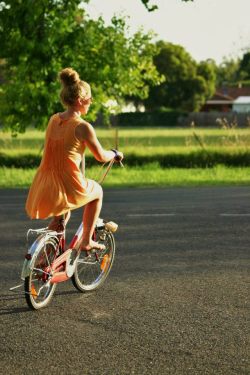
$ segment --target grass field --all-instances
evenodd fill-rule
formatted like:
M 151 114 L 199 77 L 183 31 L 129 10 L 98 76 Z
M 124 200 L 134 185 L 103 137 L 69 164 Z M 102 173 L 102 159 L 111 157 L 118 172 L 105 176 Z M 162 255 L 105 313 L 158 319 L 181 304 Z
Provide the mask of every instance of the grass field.
M 118 130 L 119 148 L 126 154 L 131 153 L 143 155 L 143 154 L 154 153 L 158 154 L 182 151 L 187 152 L 191 150 L 200 149 L 201 147 L 210 148 L 226 148 L 224 149 L 246 148 L 250 147 L 250 128 L 238 129 L 229 129 L 211 128 L 207 129 L 201 128 L 188 128 L 184 129 L 172 128 L 127 128 Z M 12 138 L 9 133 L 0 132 L 0 151 L 9 154 L 40 153 L 44 140 L 44 132 L 33 130 L 28 130 L 25 134 L 21 134 L 16 138 Z M 97 129 L 97 135 L 104 147 L 109 149 L 115 146 L 115 129 Z
M 224 185 L 250 185 L 250 168 L 228 168 L 224 166 L 217 166 L 213 168 L 206 168 L 187 169 L 177 168 L 165 169 L 161 168 L 156 164 L 151 164 L 141 167 L 131 167 L 122 169 L 116 166 L 111 171 L 104 183 L 104 187 L 152 187 L 175 186 L 201 186 Z M 25 188 L 29 187 L 36 171 L 35 169 L 0 168 L 0 188 Z M 88 169 L 87 177 L 98 180 L 101 171 L 100 167 L 93 167 Z
M 208 150 L 216 149 L 228 151 L 243 150 L 249 149 L 250 145 L 250 128 L 239 129 L 201 128 L 172 129 L 168 128 L 127 128 L 118 130 L 118 140 L 119 148 L 124 152 L 125 156 L 129 154 L 142 155 L 177 153 L 186 153 L 204 148 Z M 104 184 L 108 186 L 173 186 L 242 184 L 250 184 L 250 168 L 228 168 L 224 166 L 217 166 L 213 168 L 181 169 L 182 168 L 163 169 L 156 163 L 138 167 L 128 167 L 123 170 L 118 168 L 114 168 Z M 7 133 L 0 132 L 0 153 L 19 156 L 26 154 L 41 154 L 44 138 L 44 132 L 29 129 L 25 134 L 21 134 L 17 138 L 13 138 Z M 4 168 L 0 168 L 0 187 L 29 187 L 36 169 L 24 169 Z M 97 129 L 97 134 L 103 146 L 108 149 L 115 146 L 116 129 Z M 101 167 L 92 167 L 87 170 L 87 177 L 92 178 L 96 178 Z M 123 163 L 126 165 L 126 158 Z

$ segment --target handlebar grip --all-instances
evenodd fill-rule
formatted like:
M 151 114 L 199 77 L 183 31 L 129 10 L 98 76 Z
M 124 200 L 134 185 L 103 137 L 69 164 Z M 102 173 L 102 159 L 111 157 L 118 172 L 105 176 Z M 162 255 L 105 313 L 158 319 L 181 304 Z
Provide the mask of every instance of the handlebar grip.
M 118 151 L 115 149 L 111 149 L 111 151 L 113 151 L 115 155 L 114 160 L 118 162 L 119 162 L 120 166 L 123 167 L 124 167 L 123 163 L 122 163 L 118 154 Z

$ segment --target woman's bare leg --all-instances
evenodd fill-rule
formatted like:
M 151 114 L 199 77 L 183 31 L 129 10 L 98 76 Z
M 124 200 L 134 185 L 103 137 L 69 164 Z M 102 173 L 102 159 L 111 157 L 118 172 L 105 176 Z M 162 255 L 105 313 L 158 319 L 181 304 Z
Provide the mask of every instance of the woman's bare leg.
M 90 202 L 85 206 L 83 216 L 83 235 L 81 247 L 81 250 L 89 251 L 93 248 L 98 249 L 103 249 L 106 247 L 103 245 L 99 244 L 96 242 L 92 240 L 92 238 L 97 220 L 99 217 L 101 211 L 102 205 L 102 200 L 103 196 L 102 191 L 100 188 L 100 193 L 98 198 L 97 199 Z
M 63 219 L 63 215 L 59 215 L 61 216 L 54 216 L 50 223 L 49 222 L 48 229 L 53 230 L 57 230 L 59 225 L 60 221 L 61 220 Z M 67 224 L 69 220 L 71 215 L 71 211 L 68 211 L 64 216 L 65 221 L 64 225 L 66 226 L 66 224 Z

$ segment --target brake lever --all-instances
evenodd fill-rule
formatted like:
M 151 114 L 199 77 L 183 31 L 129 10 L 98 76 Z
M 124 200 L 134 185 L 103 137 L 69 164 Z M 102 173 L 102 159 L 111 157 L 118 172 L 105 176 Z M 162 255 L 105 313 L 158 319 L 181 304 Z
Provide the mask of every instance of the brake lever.
M 120 167 L 124 168 L 124 166 L 122 162 L 118 156 L 114 156 L 116 157 L 114 158 L 116 162 L 118 162 L 120 165 Z

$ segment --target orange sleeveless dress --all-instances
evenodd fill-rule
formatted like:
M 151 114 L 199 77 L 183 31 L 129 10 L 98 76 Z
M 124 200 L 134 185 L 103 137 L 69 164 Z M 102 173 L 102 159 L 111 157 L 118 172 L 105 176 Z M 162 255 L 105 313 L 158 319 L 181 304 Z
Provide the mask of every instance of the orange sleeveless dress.
M 45 146 L 42 159 L 29 191 L 26 203 L 26 212 L 30 218 L 43 219 L 53 216 L 58 216 L 63 214 L 70 210 L 80 207 L 97 198 L 101 189 L 99 184 L 92 180 L 84 178 L 80 170 L 80 165 L 85 148 L 84 142 L 80 142 L 75 136 L 75 128 L 83 121 L 79 118 L 75 117 L 68 120 L 62 120 L 59 114 L 55 114 L 50 119 L 47 129 L 45 139 Z

